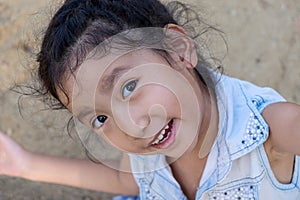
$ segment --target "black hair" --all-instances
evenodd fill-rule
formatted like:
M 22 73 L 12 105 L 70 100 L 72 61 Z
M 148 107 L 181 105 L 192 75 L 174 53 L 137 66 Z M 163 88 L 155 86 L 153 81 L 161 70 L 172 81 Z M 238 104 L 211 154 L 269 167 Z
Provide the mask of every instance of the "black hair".
M 62 82 L 63 77 L 69 69 L 76 69 L 83 61 L 89 52 L 106 39 L 123 31 L 136 28 L 151 27 L 160 27 L 162 28 L 171 23 L 183 26 L 190 30 L 193 26 L 188 25 L 192 22 L 199 25 L 204 24 L 207 30 L 213 28 L 199 19 L 197 13 L 184 4 L 176 1 L 164 5 L 158 0 L 149 0 L 145 1 L 137 0 L 66 0 L 52 18 L 44 35 L 41 46 L 40 51 L 37 56 L 38 68 L 38 76 L 41 83 L 41 89 L 42 93 L 47 96 L 48 103 L 56 102 L 52 107 L 59 108 L 65 108 L 58 97 L 57 88 L 66 94 Z M 207 65 L 203 58 L 201 59 L 203 65 Z M 54 97 L 57 101 L 53 101 L 50 96 Z M 199 36 L 194 33 L 193 37 Z
M 74 67 L 78 66 L 91 50 L 107 38 L 131 28 L 144 27 L 163 27 L 167 24 L 176 22 L 165 7 L 159 1 L 155 0 L 139 1 L 141 0 L 66 0 L 51 20 L 45 34 L 37 60 L 39 64 L 38 75 L 44 89 L 58 100 L 57 88 L 64 91 L 61 80 L 68 67 Z

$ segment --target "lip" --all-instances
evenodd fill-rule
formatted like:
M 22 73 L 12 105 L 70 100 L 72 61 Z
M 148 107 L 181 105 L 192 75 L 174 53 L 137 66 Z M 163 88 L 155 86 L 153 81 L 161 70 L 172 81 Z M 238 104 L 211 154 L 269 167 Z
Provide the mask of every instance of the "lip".
M 158 149 L 165 149 L 169 147 L 175 140 L 176 130 L 175 125 L 175 121 L 176 120 L 172 119 L 155 135 L 155 136 L 153 140 L 150 142 L 150 146 Z M 169 135 L 167 139 L 164 141 L 158 144 L 152 144 L 158 137 L 160 134 L 160 133 L 164 128 L 167 124 L 170 124 L 168 123 L 172 123 L 171 125 L 172 127 Z

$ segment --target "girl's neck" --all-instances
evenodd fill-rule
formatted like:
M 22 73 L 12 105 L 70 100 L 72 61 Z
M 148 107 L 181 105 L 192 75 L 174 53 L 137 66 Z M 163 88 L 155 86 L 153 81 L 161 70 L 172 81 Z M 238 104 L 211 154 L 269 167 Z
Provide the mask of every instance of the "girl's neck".
M 168 162 L 171 163 L 175 161 L 176 162 L 181 160 L 185 160 L 185 158 L 191 159 L 192 158 L 195 162 L 197 158 L 199 160 L 205 159 L 203 160 L 205 160 L 209 153 L 213 145 L 218 133 L 218 112 L 216 98 L 213 92 L 209 90 L 206 86 L 203 86 L 201 90 L 202 90 L 202 101 L 204 101 L 204 110 L 202 110 L 202 111 L 204 115 L 202 119 L 202 121 L 200 121 L 200 127 L 198 133 L 198 135 L 193 142 L 188 150 L 179 158 L 168 158 Z M 201 82 L 200 84 L 199 88 L 200 86 L 201 88 Z
M 204 104 L 204 110 L 202 110 L 202 111 L 204 115 L 201 122 L 200 123 L 200 128 L 198 134 L 198 138 L 197 136 L 195 140 L 192 147 L 189 152 L 186 153 L 190 154 L 193 154 L 199 158 L 200 159 L 207 157 L 213 145 L 215 140 L 218 133 L 218 120 L 219 122 L 218 115 L 217 101 L 216 98 L 215 91 L 211 91 L 206 85 L 204 85 L 202 81 L 198 78 L 198 86 L 201 92 L 203 104 Z
M 206 165 L 207 159 L 210 151 L 213 145 L 218 132 L 218 113 L 216 100 L 214 95 L 209 95 L 208 89 L 205 90 L 207 98 L 205 98 L 205 114 L 203 120 L 199 123 L 202 125 L 199 131 L 198 137 L 197 137 L 193 147 L 179 158 L 172 162 L 170 166 L 172 170 L 173 174 L 175 178 L 181 186 L 186 196 L 190 199 L 194 199 L 204 170 Z
M 203 118 L 203 122 L 200 124 L 204 125 L 200 128 L 197 144 L 193 150 L 196 154 L 197 152 L 200 159 L 207 157 L 213 145 L 218 133 L 218 124 L 219 120 L 218 115 L 218 110 L 217 105 L 216 98 L 213 92 L 209 92 L 208 89 L 206 92 L 208 93 L 207 97 L 210 97 L 205 101 L 207 101 L 206 105 L 208 109 L 206 111 L 207 115 Z

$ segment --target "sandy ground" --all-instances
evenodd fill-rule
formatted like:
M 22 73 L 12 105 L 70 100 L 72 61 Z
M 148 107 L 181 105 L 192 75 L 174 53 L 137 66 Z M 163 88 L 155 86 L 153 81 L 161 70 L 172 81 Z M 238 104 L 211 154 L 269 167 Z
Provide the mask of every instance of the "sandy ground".
M 196 0 L 186 0 L 198 6 L 206 19 L 224 31 L 228 47 L 228 52 L 222 62 L 227 74 L 251 81 L 263 86 L 269 86 L 276 89 L 290 101 L 300 103 L 300 0 L 245 0 L 241 1 L 233 0 L 222 1 L 216 0 L 208 0 L 204 1 Z M 35 12 L 40 16 L 48 16 L 49 12 L 48 2 L 44 0 L 20 0 L 16 1 L 0 0 L 0 103 L 0 128 L 30 151 L 47 154 L 74 157 L 84 157 L 85 155 L 82 147 L 70 138 L 64 130 L 65 125 L 69 117 L 67 113 L 47 111 L 39 111 L 37 102 L 29 98 L 24 99 L 23 119 L 20 115 L 18 108 L 18 95 L 7 89 L 15 83 L 21 83 L 29 79 L 31 63 L 27 53 L 33 50 L 23 43 L 28 41 L 28 34 L 33 28 L 45 26 L 45 21 L 37 23 Z M 20 179 L 0 176 L 0 199 L 53 199 L 57 200 L 68 199 L 80 199 L 84 200 L 101 199 L 110 199 L 110 195 L 58 185 L 34 182 Z M 221 44 L 219 49 L 214 52 L 221 59 L 224 54 L 224 49 Z

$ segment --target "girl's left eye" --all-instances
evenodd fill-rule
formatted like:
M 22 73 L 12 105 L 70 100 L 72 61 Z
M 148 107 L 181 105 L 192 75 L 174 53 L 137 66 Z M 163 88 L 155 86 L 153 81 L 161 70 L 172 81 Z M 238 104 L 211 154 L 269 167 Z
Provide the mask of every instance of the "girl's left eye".
M 94 120 L 92 124 L 94 128 L 98 128 L 102 127 L 103 123 L 104 124 L 108 117 L 104 115 L 101 115 L 97 116 L 95 120 Z
M 135 80 L 133 80 L 131 81 L 125 85 L 122 89 L 122 94 L 124 98 L 125 98 L 133 92 L 136 87 L 137 83 L 137 81 Z

